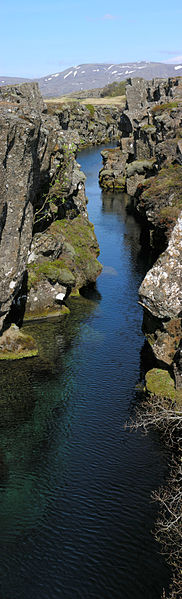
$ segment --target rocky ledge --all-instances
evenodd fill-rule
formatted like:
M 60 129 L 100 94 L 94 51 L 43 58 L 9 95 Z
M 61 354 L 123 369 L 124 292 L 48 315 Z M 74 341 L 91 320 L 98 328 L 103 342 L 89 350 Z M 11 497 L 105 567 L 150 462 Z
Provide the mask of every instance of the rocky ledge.
M 11 326 L 13 322 L 20 327 L 24 318 L 38 318 L 58 314 L 62 315 L 68 312 L 63 300 L 73 291 L 77 292 L 83 285 L 94 283 L 102 268 L 97 259 L 99 250 L 93 227 L 89 222 L 86 206 L 85 187 L 85 177 L 76 161 L 75 157 L 79 142 L 78 133 L 63 130 L 57 115 L 48 115 L 36 83 L 26 83 L 22 85 L 4 87 L 0 89 L 0 124 L 1 130 L 0 153 L 1 160 L 0 167 L 0 282 L 1 289 L 0 298 L 0 357 L 15 357 L 17 348 L 17 358 L 26 356 L 25 339 Z M 35 355 L 36 351 L 34 344 L 27 339 L 28 355 Z

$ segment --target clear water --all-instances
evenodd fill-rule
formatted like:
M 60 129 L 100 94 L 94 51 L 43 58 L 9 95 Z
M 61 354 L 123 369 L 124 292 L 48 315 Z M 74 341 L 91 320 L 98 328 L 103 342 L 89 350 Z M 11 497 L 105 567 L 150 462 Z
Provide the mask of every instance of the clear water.
M 97 283 L 97 289 L 81 299 L 72 300 L 72 312 L 69 318 L 26 326 L 37 337 L 40 347 L 40 356 L 32 360 L 0 366 L 1 386 L 0 413 L 0 574 L 1 584 L 0 599 L 142 599 L 160 599 L 162 590 L 168 584 L 168 572 L 151 532 L 156 516 L 156 507 L 151 500 L 151 491 L 162 483 L 165 472 L 165 456 L 157 436 L 153 433 L 146 437 L 124 429 L 135 395 L 135 387 L 140 378 L 141 363 L 140 354 L 144 341 L 141 330 L 142 311 L 138 303 L 137 290 L 146 270 L 146 260 L 142 257 L 139 244 L 140 226 L 125 211 L 125 198 L 112 194 L 103 197 L 97 183 L 99 169 L 101 165 L 100 148 L 83 151 L 78 160 L 87 175 L 88 208 L 90 219 L 94 223 L 101 250 L 100 259 L 105 268 Z

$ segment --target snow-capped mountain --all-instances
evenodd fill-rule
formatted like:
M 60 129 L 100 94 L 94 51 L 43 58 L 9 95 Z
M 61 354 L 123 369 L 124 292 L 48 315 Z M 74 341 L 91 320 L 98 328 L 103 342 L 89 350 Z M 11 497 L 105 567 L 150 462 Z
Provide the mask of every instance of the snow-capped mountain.
M 39 84 L 40 90 L 44 97 L 51 97 L 64 95 L 86 89 L 101 88 L 114 81 L 118 82 L 128 78 L 141 77 L 150 81 L 153 77 L 160 78 L 165 78 L 177 76 L 182 76 L 182 64 L 176 65 L 143 61 L 141 62 L 136 62 L 113 64 L 109 63 L 83 64 L 71 67 L 63 71 L 48 75 L 37 80 Z M 26 79 L 5 77 L 0 77 L 0 85 L 5 85 L 15 83 L 19 83 L 30 80 Z

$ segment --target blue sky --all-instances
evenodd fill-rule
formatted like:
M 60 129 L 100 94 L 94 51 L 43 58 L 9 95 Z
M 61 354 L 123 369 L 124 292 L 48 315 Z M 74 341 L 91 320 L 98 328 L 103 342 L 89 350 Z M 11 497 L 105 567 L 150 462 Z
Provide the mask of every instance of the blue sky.
M 128 2 L 120 0 L 74 0 L 32 0 L 28 3 L 24 0 L 5 0 L 1 8 L 0 63 L 0 75 L 30 77 L 37 77 L 61 71 L 69 67 L 83 63 L 104 62 L 114 63 L 141 60 L 177 63 L 182 62 L 182 5 L 181 0 L 170 2 L 162 0 L 153 0 L 150 4 L 144 0 L 132 1 Z

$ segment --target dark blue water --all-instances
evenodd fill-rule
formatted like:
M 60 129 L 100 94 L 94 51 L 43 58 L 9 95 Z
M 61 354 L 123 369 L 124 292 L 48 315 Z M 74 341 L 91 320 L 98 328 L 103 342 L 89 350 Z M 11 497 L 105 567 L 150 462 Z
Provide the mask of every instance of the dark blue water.
M 147 437 L 124 430 L 124 425 L 130 414 L 131 405 L 135 398 L 135 387 L 140 379 L 140 354 L 144 341 L 141 330 L 142 312 L 138 304 L 138 288 L 146 270 L 146 261 L 141 255 L 139 240 L 140 228 L 131 215 L 127 215 L 124 196 L 110 194 L 102 197 L 97 181 L 100 165 L 100 149 L 89 149 L 80 154 L 79 160 L 87 176 L 88 207 L 90 219 L 94 223 L 101 250 L 100 259 L 105 268 L 97 283 L 97 289 L 81 299 L 72 299 L 72 314 L 65 321 L 58 320 L 27 326 L 37 337 L 40 347 L 40 357 L 19 363 L 1 365 L 0 434 L 0 564 L 1 586 L 0 599 L 142 599 L 160 599 L 162 590 L 168 583 L 168 572 L 151 533 L 156 515 L 156 507 L 151 500 L 151 491 L 162 483 L 165 471 L 165 456 L 157 436 L 153 433 Z

